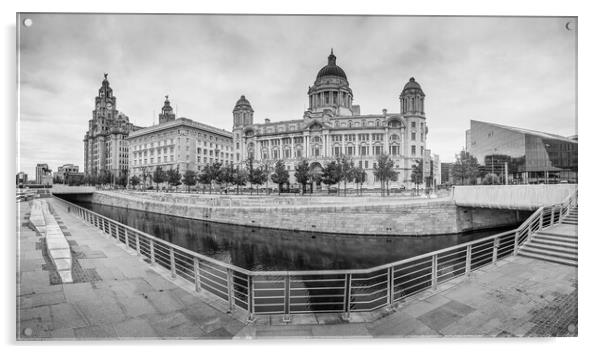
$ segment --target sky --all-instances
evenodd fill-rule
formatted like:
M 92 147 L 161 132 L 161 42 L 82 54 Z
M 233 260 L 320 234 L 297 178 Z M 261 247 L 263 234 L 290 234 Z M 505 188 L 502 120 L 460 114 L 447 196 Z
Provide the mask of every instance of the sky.
M 22 14 L 21 19 L 32 19 L 31 27 L 20 25 L 18 31 L 19 169 L 34 178 L 36 163 L 48 163 L 53 172 L 62 164 L 75 163 L 83 170 L 83 138 L 92 115 L 94 100 L 106 72 L 117 101 L 117 109 L 126 114 L 136 126 L 155 125 L 166 94 L 178 115 L 228 130 L 232 129 L 232 109 L 240 96 L 245 95 L 253 105 L 255 122 L 301 119 L 308 104 L 307 91 L 333 48 L 339 66 L 344 69 L 362 114 L 381 113 L 384 107 L 390 112 L 399 112 L 399 96 L 405 83 L 413 76 L 426 93 L 425 110 L 429 132 L 426 146 L 444 162 L 451 162 L 465 144 L 465 133 L 472 119 L 537 130 L 567 136 L 577 134 L 576 95 L 576 57 L 577 39 L 576 18 L 338 16 L 160 15 L 72 14 Z

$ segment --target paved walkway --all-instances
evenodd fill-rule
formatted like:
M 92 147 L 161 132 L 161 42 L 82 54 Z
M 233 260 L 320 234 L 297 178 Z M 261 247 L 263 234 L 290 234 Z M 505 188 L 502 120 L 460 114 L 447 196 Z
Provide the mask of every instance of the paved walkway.
M 302 318 L 307 323 L 321 323 L 321 325 L 310 324 L 288 325 L 282 323 L 281 316 L 258 320 L 256 326 L 246 326 L 236 338 L 315 338 L 352 336 L 357 337 L 472 336 L 506 337 L 543 336 L 577 336 L 577 268 L 521 257 L 512 257 L 472 273 L 470 278 L 458 278 L 451 282 L 441 284 L 438 291 L 429 291 L 398 305 L 396 309 L 376 321 L 365 323 L 346 323 L 339 315 L 319 316 L 315 319 Z
M 44 238 L 26 226 L 31 201 L 16 204 L 21 210 L 18 265 L 17 288 L 17 340 L 42 339 L 103 339 L 154 338 L 230 338 L 245 325 L 222 310 L 219 304 L 190 293 L 161 275 L 137 257 L 132 255 L 109 238 L 63 209 L 54 207 L 55 215 L 71 246 L 74 266 L 73 273 L 74 283 L 62 285 L 45 251 Z
M 210 296 L 187 291 L 183 283 L 173 282 L 97 230 L 60 207 L 54 207 L 55 215 L 71 245 L 74 257 L 73 284 L 61 284 L 45 253 L 44 238 L 22 224 L 19 245 L 17 338 L 23 341 L 40 338 L 55 339 L 210 338 L 279 338 L 457 336 L 577 336 L 577 268 L 520 257 L 512 257 L 472 273 L 469 279 L 462 277 L 441 285 L 437 291 L 428 291 L 397 305 L 391 312 L 382 311 L 370 314 L 353 314 L 349 322 L 334 314 L 294 316 L 292 323 L 284 324 L 281 316 L 259 316 L 254 324 L 247 325 L 240 320 L 242 314 L 226 314 L 224 303 Z M 20 223 L 26 223 L 30 202 L 18 203 L 21 210 Z

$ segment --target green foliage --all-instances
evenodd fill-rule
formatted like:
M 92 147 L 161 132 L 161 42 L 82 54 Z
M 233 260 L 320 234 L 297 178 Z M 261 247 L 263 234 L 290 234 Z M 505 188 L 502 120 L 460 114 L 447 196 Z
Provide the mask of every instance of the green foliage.
M 338 161 L 334 160 L 327 163 L 324 169 L 322 178 L 322 182 L 330 186 L 331 185 L 339 183 L 342 179 L 342 175 L 341 166 Z
M 417 185 L 419 185 L 423 183 L 424 179 L 424 171 L 423 160 L 418 158 L 412 166 L 411 181 Z
M 195 185 L 197 181 L 197 174 L 192 170 L 186 170 L 183 176 L 182 183 L 187 186 L 187 189 L 189 193 L 190 191 L 190 187 Z
M 134 175 L 134 176 L 131 177 L 130 180 L 129 179 L 131 185 L 135 187 L 139 185 L 141 182 L 140 178 L 139 177 Z
M 271 176 L 272 181 L 277 184 L 278 184 L 279 194 L 280 194 L 282 187 L 282 185 L 289 182 L 289 173 L 286 169 L 286 167 L 283 161 L 281 160 L 277 160 L 274 167 L 274 172 Z
M 452 168 L 452 175 L 454 179 L 454 183 L 457 184 L 458 179 L 462 185 L 467 184 L 472 184 L 476 183 L 476 179 L 479 174 L 479 165 L 476 158 L 464 150 L 460 152 L 460 154 L 456 155 L 456 161 Z
M 157 190 L 159 189 L 158 185 L 166 181 L 167 177 L 166 173 L 164 172 L 160 166 L 157 166 L 153 173 L 152 174 L 152 179 L 155 184 L 156 184 Z
M 258 185 L 256 186 L 262 185 L 262 184 L 267 182 L 268 178 L 268 170 L 267 166 L 258 166 L 258 167 L 251 169 L 249 173 L 249 182 L 253 185 Z
M 394 163 L 389 155 L 383 154 L 378 157 L 376 167 L 373 173 L 376 178 L 380 181 L 381 185 L 381 195 L 384 196 L 385 194 L 385 187 L 387 187 L 387 193 L 388 191 L 388 182 L 397 179 L 398 173 L 394 171 Z
M 304 194 L 306 185 L 308 184 L 311 178 L 310 171 L 310 167 L 308 161 L 304 159 L 295 166 L 295 173 L 294 175 L 298 183 L 302 184 L 302 194 L 303 192 Z
M 496 185 L 501 183 L 500 178 L 495 174 L 491 173 L 487 173 L 484 177 L 481 183 L 484 185 Z

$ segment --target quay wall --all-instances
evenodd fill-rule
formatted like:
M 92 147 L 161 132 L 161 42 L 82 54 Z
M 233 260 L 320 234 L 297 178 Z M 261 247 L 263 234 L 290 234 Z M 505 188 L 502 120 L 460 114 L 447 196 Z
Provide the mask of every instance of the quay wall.
M 382 235 L 426 235 L 447 234 L 505 226 L 515 225 L 527 218 L 530 213 L 513 210 L 487 209 L 456 206 L 452 200 L 432 200 L 389 203 L 374 203 L 343 205 L 322 204 L 314 205 L 287 205 L 242 207 L 212 206 L 184 203 L 175 196 L 173 200 L 169 194 L 163 194 L 161 200 L 133 195 L 99 191 L 94 193 L 89 200 L 81 200 L 100 204 L 194 219 L 231 224 L 290 230 L 309 231 L 332 233 Z

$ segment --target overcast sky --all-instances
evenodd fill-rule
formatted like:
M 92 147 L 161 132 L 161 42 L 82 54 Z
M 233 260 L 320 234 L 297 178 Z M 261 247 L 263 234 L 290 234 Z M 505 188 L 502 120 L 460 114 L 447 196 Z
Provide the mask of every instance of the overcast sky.
M 380 113 L 384 107 L 390 112 L 399 112 L 399 95 L 404 84 L 413 76 L 421 85 L 426 95 L 425 109 L 429 131 L 427 146 L 445 162 L 451 161 L 463 145 L 470 118 L 543 131 L 568 136 L 576 133 L 576 20 L 571 18 L 419 17 L 142 15 L 92 15 L 32 14 L 32 27 L 20 26 L 20 168 L 34 178 L 35 163 L 47 162 L 53 170 L 64 163 L 76 163 L 83 170 L 83 138 L 92 115 L 94 99 L 106 71 L 117 100 L 117 109 L 125 113 L 135 125 L 146 126 L 156 123 L 165 95 L 169 95 L 178 115 L 229 130 L 232 126 L 232 108 L 242 93 L 249 99 L 255 112 L 255 122 L 300 119 L 308 104 L 307 90 L 333 47 L 339 65 L 345 70 L 354 94 L 354 104 L 360 104 L 362 114 Z

